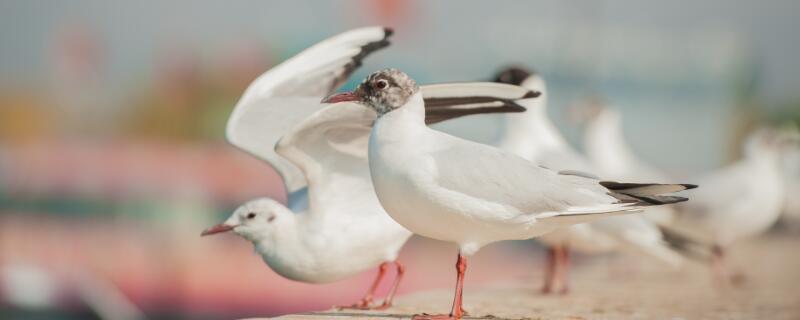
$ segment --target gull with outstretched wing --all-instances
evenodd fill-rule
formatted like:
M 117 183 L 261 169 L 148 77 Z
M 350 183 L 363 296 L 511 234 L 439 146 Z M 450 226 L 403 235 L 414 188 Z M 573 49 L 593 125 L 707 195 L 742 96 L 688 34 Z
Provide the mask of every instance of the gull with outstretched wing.
M 263 74 L 250 85 L 236 106 L 227 124 L 227 139 L 235 146 L 268 162 L 283 178 L 288 197 L 287 206 L 269 198 L 255 199 L 241 206 L 223 223 L 205 230 L 203 236 L 231 231 L 251 241 L 262 258 L 274 271 L 287 278 L 310 283 L 321 283 L 339 280 L 378 266 L 378 275 L 365 297 L 349 308 L 384 308 L 389 306 L 405 269 L 396 261 L 399 251 L 411 234 L 385 213 L 377 199 L 370 180 L 367 159 L 367 146 L 370 129 L 377 116 L 375 112 L 352 103 L 332 105 L 321 104 L 322 98 L 339 88 L 370 53 L 387 46 L 391 30 L 379 26 L 353 30 L 333 37 L 311 47 Z M 432 123 L 472 114 L 500 112 L 521 112 L 526 110 L 515 102 L 530 97 L 530 91 L 515 86 L 490 83 L 457 83 L 425 86 L 425 95 L 430 103 L 428 122 Z M 373 294 L 391 265 L 395 266 L 397 275 L 383 304 L 372 306 Z

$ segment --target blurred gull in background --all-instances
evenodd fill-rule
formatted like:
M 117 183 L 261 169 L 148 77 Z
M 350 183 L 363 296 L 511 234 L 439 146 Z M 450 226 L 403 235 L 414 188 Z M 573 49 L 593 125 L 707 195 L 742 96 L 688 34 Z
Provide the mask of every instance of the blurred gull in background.
M 791 128 L 785 128 L 779 131 L 765 128 L 752 132 L 744 146 L 745 152 L 744 158 L 735 164 L 696 180 L 705 187 L 694 193 L 692 202 L 669 207 L 657 208 L 660 212 L 654 217 L 673 240 L 697 242 L 689 245 L 681 244 L 678 248 L 695 257 L 710 257 L 716 283 L 725 284 L 727 276 L 723 264 L 726 248 L 737 239 L 762 233 L 775 223 L 785 202 L 788 215 L 791 197 L 785 197 L 791 184 L 788 171 L 781 179 L 781 162 L 790 172 L 792 164 L 791 154 L 796 151 L 797 132 Z M 587 154 L 603 175 L 616 179 L 629 179 L 637 181 L 652 179 L 664 179 L 666 175 L 637 156 L 627 144 L 622 131 L 622 115 L 616 110 L 597 102 L 585 106 L 584 115 L 588 115 L 588 122 L 585 138 Z M 697 241 L 705 244 L 700 248 Z
M 749 135 L 744 145 L 744 155 L 738 162 L 700 177 L 695 180 L 705 186 L 693 194 L 693 201 L 675 206 L 677 213 L 671 227 L 695 239 L 699 239 L 714 245 L 712 264 L 715 279 L 720 285 L 729 281 L 725 264 L 725 255 L 728 248 L 739 240 L 760 234 L 768 230 L 778 219 L 783 208 L 785 193 L 780 161 L 782 152 L 797 143 L 779 132 L 768 128 L 760 128 Z
M 673 267 L 679 266 L 682 262 L 682 257 L 668 246 L 656 224 L 640 215 L 627 215 L 607 219 L 587 224 L 579 224 L 543 235 L 536 239 L 549 245 L 548 260 L 545 275 L 546 279 L 541 291 L 548 293 L 555 290 L 554 286 L 561 284 L 561 292 L 566 293 L 569 287 L 568 280 L 569 258 L 570 250 L 594 253 L 607 252 L 621 249 L 647 255 L 658 259 Z M 541 92 L 542 96 L 536 100 L 526 101 L 525 106 L 530 110 L 526 113 L 506 116 L 508 120 L 504 134 L 498 144 L 499 148 L 511 152 L 528 160 L 554 170 L 577 170 L 585 172 L 600 173 L 577 151 L 570 146 L 549 118 L 547 112 L 547 92 L 545 83 L 541 76 L 518 67 L 511 67 L 498 74 L 497 81 L 506 83 L 517 84 L 529 89 Z M 621 177 L 600 174 L 601 178 L 623 181 L 632 181 Z M 666 181 L 664 179 L 642 180 L 632 179 L 638 182 Z
M 782 162 L 783 178 L 784 176 L 785 200 L 783 220 L 790 229 L 795 229 L 800 230 L 800 197 L 791 195 L 800 195 L 800 147 L 796 146 L 794 148 L 790 148 L 783 153 Z M 781 128 L 782 132 L 788 138 L 796 141 L 800 141 L 800 128 L 794 124 L 790 124 Z

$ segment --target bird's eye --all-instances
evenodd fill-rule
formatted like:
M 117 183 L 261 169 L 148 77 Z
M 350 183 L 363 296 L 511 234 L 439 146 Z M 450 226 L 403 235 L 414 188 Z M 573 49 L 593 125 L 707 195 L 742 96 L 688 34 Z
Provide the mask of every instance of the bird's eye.
M 385 79 L 381 79 L 376 82 L 376 88 L 380 89 L 384 89 L 388 87 L 389 84 L 388 81 L 384 80 Z
M 254 219 L 256 217 L 256 213 L 251 212 L 249 213 L 248 213 L 246 217 L 248 218 L 246 219 Z

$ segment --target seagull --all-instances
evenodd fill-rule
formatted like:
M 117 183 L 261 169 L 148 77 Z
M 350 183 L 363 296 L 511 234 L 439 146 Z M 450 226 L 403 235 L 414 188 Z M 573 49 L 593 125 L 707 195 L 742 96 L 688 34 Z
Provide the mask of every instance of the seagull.
M 622 115 L 617 109 L 607 106 L 600 102 L 595 101 L 583 106 L 586 124 L 586 130 L 583 138 L 587 157 L 600 174 L 605 177 L 637 181 L 649 180 L 664 181 L 669 179 L 668 175 L 640 158 L 630 146 L 624 136 L 622 125 Z
M 677 213 L 671 227 L 692 237 L 713 244 L 712 270 L 716 283 L 724 285 L 728 280 L 725 259 L 727 249 L 737 241 L 758 235 L 768 230 L 778 219 L 783 207 L 785 194 L 780 160 L 783 152 L 787 147 L 796 146 L 797 141 L 786 137 L 769 128 L 760 128 L 751 133 L 744 142 L 744 156 L 738 162 L 705 175 L 696 180 L 705 187 L 693 194 L 693 202 L 675 205 Z
M 784 186 L 786 195 L 800 194 L 800 148 L 796 147 L 790 148 L 784 152 L 781 160 L 784 179 Z M 791 228 L 796 229 L 800 226 L 800 197 L 785 196 L 785 201 L 782 218 L 785 223 Z M 796 125 L 792 124 L 780 128 L 788 139 L 800 141 L 800 128 Z
M 260 198 L 249 201 L 237 208 L 227 220 L 202 232 L 203 237 L 231 231 L 253 243 L 256 251 L 270 268 L 285 278 L 308 283 L 325 283 L 340 280 L 377 266 L 377 277 L 361 300 L 345 308 L 380 309 L 389 307 L 406 268 L 397 261 L 398 252 L 412 233 L 387 216 L 376 197 L 370 179 L 367 158 L 367 144 L 371 126 L 377 116 L 375 112 L 354 104 L 323 105 L 319 101 L 341 86 L 369 54 L 388 45 L 392 30 L 381 27 L 368 27 L 348 31 L 318 43 L 261 75 L 246 90 L 229 118 L 225 135 L 231 144 L 269 163 L 282 176 L 288 197 L 287 206 L 271 198 Z M 528 91 L 511 85 L 499 86 L 493 83 L 461 83 L 423 86 L 425 98 L 429 105 L 426 123 L 433 123 L 471 114 L 502 112 L 521 112 L 525 109 L 514 102 Z M 373 304 L 374 293 L 391 266 L 395 266 L 396 276 L 384 301 L 378 305 Z M 468 105 L 477 99 L 488 104 L 476 107 Z M 479 97 L 463 95 L 465 91 Z
M 726 249 L 736 239 L 762 233 L 774 224 L 781 211 L 780 202 L 789 203 L 791 197 L 781 196 L 789 193 L 781 188 L 781 180 L 784 188 L 788 188 L 785 171 L 793 162 L 787 160 L 798 148 L 791 142 L 800 140 L 796 131 L 791 129 L 775 132 L 770 129 L 761 129 L 752 133 L 745 143 L 745 157 L 737 163 L 716 172 L 709 173 L 697 181 L 706 188 L 696 193 L 692 202 L 669 207 L 659 207 L 660 215 L 650 216 L 656 220 L 669 241 L 674 241 L 677 248 L 689 256 L 711 261 L 712 273 L 716 282 L 723 285 L 728 281 L 725 259 Z M 622 130 L 622 115 L 612 108 L 594 105 L 588 120 L 586 139 L 586 152 L 602 174 L 614 179 L 640 180 L 645 179 L 666 179 L 667 175 L 639 158 L 626 143 Z
M 463 281 L 467 266 L 467 258 L 486 245 L 500 240 L 520 240 L 540 236 L 558 228 L 610 216 L 636 212 L 649 206 L 687 200 L 683 198 L 663 194 L 684 190 L 693 186 L 676 184 L 635 184 L 601 181 L 582 173 L 549 170 L 513 154 L 487 145 L 469 141 L 431 129 L 425 125 L 426 103 L 415 81 L 399 69 L 385 69 L 371 74 L 354 91 L 335 94 L 322 101 L 328 103 L 347 102 L 361 104 L 375 111 L 378 117 L 371 130 L 368 149 L 369 170 L 378 199 L 388 214 L 399 223 L 416 234 L 457 244 L 459 248 L 456 265 L 457 280 L 451 313 L 442 315 L 416 315 L 415 319 L 459 319 L 465 314 L 462 305 Z M 469 107 L 481 107 L 487 103 L 477 101 Z M 532 100 L 538 94 L 530 94 Z
M 567 293 L 569 288 L 568 283 L 569 255 L 572 250 L 589 253 L 607 252 L 621 249 L 651 256 L 673 267 L 679 267 L 682 263 L 683 259 L 679 253 L 670 248 L 658 226 L 643 215 L 626 215 L 586 224 L 581 224 L 561 229 L 537 238 L 549 246 L 544 284 L 542 288 L 542 293 L 550 293 L 558 282 L 562 285 L 560 293 Z M 497 144 L 499 148 L 551 169 L 570 171 L 575 170 L 598 173 L 590 161 L 571 146 L 548 117 L 546 85 L 542 77 L 519 67 L 511 67 L 500 72 L 494 80 L 498 82 L 518 85 L 542 93 L 539 99 L 524 101 L 528 111 L 518 115 L 506 115 L 507 123 L 504 134 Z M 621 181 L 644 181 L 602 174 L 601 176 Z M 664 181 L 665 179 L 655 177 L 645 181 Z M 655 207 L 647 210 L 660 209 L 666 207 Z
M 784 186 L 787 194 L 800 194 L 800 150 L 795 149 L 785 155 L 783 162 L 784 164 Z M 791 228 L 796 228 L 800 227 L 800 197 L 786 197 L 784 208 L 784 218 Z

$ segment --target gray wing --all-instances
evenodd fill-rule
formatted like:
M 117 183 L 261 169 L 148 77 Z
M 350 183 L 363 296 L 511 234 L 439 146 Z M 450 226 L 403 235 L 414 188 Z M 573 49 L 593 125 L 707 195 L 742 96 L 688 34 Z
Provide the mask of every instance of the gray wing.
M 537 159 L 537 163 L 552 170 L 572 170 L 595 174 L 594 169 L 587 160 L 570 146 L 564 146 L 563 148 L 555 149 L 550 148 L 547 152 L 543 152 L 541 156 Z
M 597 180 L 578 175 L 562 174 L 542 167 L 515 155 L 489 146 L 458 139 L 450 139 L 446 147 L 432 154 L 438 174 L 437 181 L 441 187 L 493 203 L 508 205 L 526 213 L 558 212 L 613 204 L 618 201 L 607 194 L 608 190 L 599 184 Z

